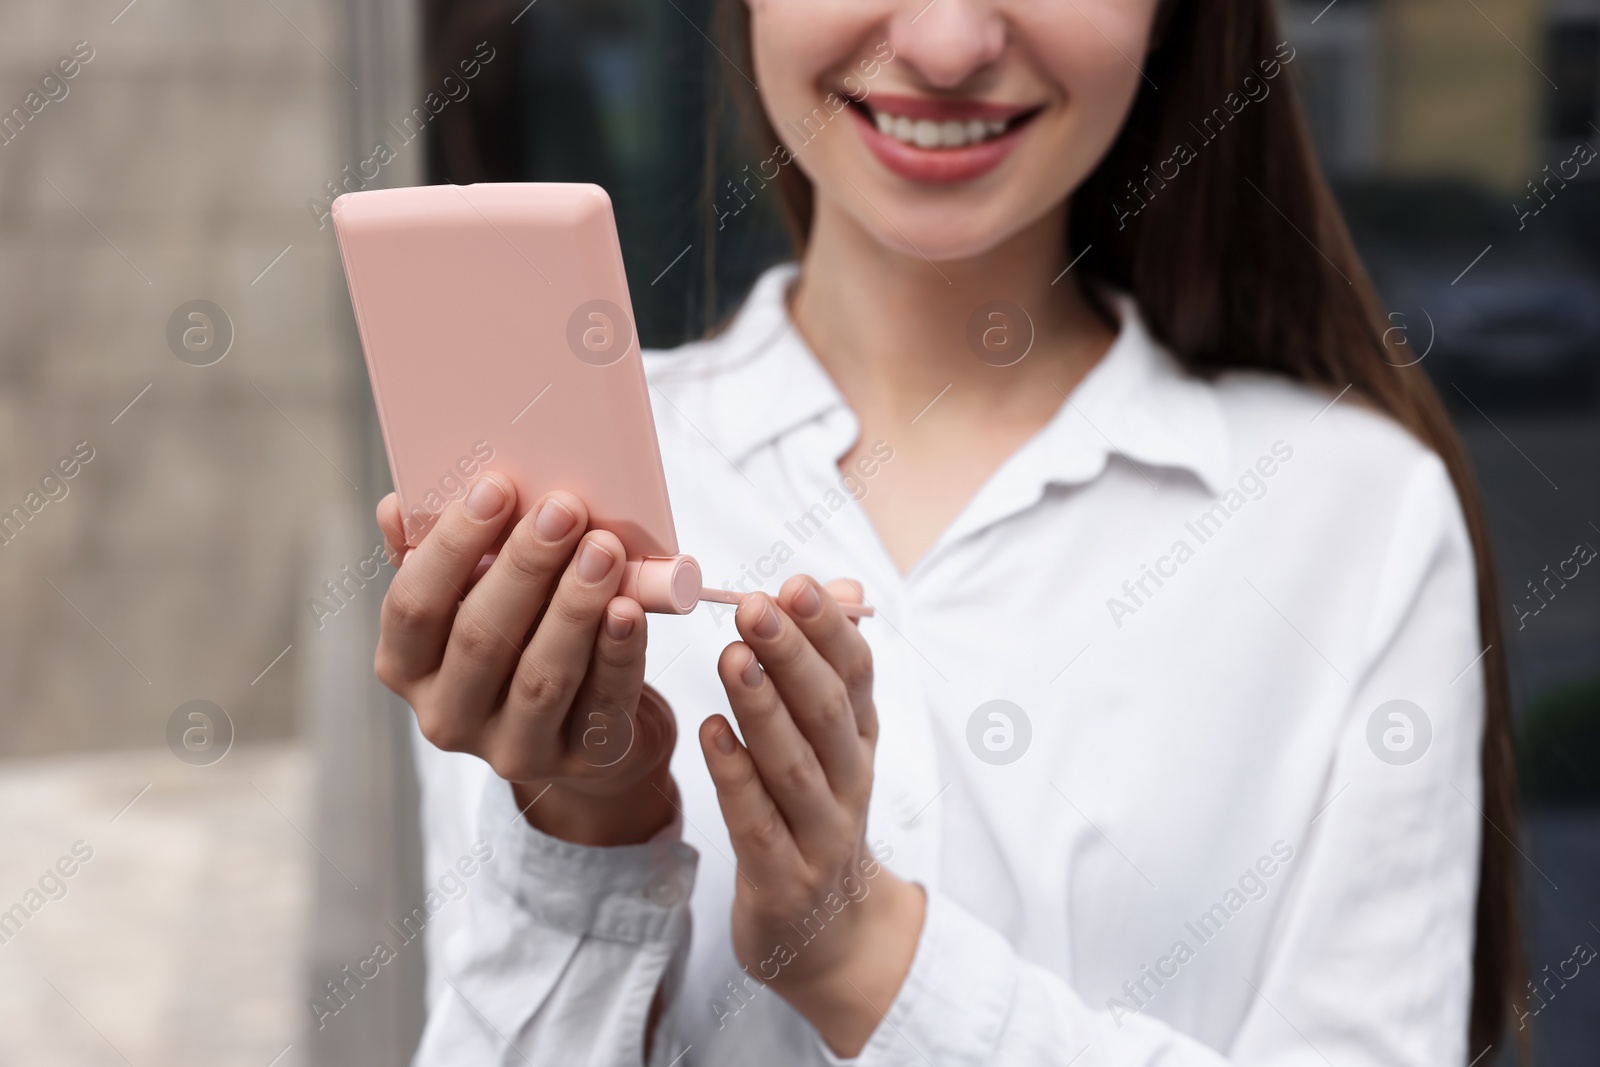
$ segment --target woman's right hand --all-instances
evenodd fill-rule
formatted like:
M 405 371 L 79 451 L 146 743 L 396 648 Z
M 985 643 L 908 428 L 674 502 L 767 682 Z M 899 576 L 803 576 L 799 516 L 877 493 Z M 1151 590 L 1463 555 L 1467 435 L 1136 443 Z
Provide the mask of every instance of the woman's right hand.
M 626 554 L 618 537 L 604 530 L 587 531 L 587 511 L 575 495 L 556 491 L 541 499 L 514 528 L 485 573 L 473 580 L 513 511 L 515 491 L 507 478 L 482 474 L 463 498 L 448 505 L 417 547 L 407 550 L 399 503 L 392 493 L 379 504 L 376 514 L 397 572 L 385 598 L 374 668 L 380 681 L 412 705 L 424 736 L 439 749 L 476 754 L 509 782 L 531 825 L 550 835 L 584 845 L 620 845 L 645 841 L 670 821 L 677 796 L 667 765 L 677 735 L 673 715 L 663 699 L 644 683 L 646 622 L 639 603 L 617 595 Z

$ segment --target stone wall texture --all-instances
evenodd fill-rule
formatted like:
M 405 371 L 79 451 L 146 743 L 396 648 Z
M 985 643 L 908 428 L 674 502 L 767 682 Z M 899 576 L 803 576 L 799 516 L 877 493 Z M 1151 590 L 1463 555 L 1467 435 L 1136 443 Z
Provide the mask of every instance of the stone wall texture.
M 381 580 L 319 628 L 307 603 L 342 565 L 369 557 L 377 536 L 370 508 L 388 485 L 331 228 L 321 230 L 306 205 L 410 93 L 411 5 L 403 0 L 10 0 L 0 5 L 0 604 L 0 909 L 16 903 L 79 840 L 96 855 L 19 933 L 0 941 L 0 1062 L 39 1064 L 401 1064 L 417 1027 L 415 963 L 406 965 L 326 1034 L 310 1029 L 309 991 L 365 952 L 416 876 L 403 708 L 376 691 L 369 666 Z M 222 707 L 233 728 L 232 750 L 208 767 L 182 761 L 169 749 L 168 722 L 179 705 L 198 698 Z M 392 184 L 414 182 L 420 160 L 400 159 L 384 176 Z

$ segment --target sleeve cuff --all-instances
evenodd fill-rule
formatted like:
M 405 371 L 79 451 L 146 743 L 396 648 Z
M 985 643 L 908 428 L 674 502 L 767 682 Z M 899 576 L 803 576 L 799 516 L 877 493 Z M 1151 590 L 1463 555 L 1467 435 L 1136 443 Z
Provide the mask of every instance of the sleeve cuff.
M 569 933 L 631 943 L 672 940 L 685 935 L 688 919 L 687 903 L 699 857 L 693 848 L 681 841 L 681 827 L 676 819 L 648 842 L 638 845 L 605 848 L 577 845 L 551 837 L 532 827 L 515 804 L 510 784 L 492 775 L 487 782 L 479 819 L 480 833 L 493 849 L 497 861 L 486 865 L 492 877 L 535 924 Z
M 887 1014 L 859 1055 L 850 1061 L 837 1058 L 818 1041 L 829 1067 L 923 1067 L 934 1061 L 945 1067 L 977 1067 L 992 1062 L 1015 997 L 1020 965 L 1011 947 L 1002 936 L 938 892 L 924 887 L 928 899 L 924 924 L 909 973 Z

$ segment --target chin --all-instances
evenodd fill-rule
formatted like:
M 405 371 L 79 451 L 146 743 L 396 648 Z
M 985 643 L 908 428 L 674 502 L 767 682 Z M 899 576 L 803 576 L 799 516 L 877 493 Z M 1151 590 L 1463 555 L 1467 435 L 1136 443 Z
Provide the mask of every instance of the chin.
M 985 191 L 971 187 L 958 193 L 948 188 L 935 194 L 899 192 L 868 176 L 850 175 L 850 182 L 870 196 L 873 207 L 863 203 L 846 184 L 841 202 L 856 224 L 883 246 L 906 255 L 942 264 L 980 258 L 995 251 L 1063 202 L 1065 195 L 1029 194 L 1013 189 Z
M 947 215 L 935 221 L 929 220 L 924 225 L 913 219 L 895 220 L 898 230 L 879 222 L 872 229 L 873 234 L 882 245 L 909 256 L 928 259 L 934 263 L 952 263 L 981 257 L 1001 246 L 1014 230 L 999 230 L 982 218 L 951 218 Z

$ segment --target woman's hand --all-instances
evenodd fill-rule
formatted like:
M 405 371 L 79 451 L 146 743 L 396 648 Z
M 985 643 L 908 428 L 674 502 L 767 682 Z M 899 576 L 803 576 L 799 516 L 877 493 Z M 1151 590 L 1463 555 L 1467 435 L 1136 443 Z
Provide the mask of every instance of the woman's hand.
M 399 568 L 383 604 L 375 667 L 378 679 L 412 705 L 425 738 L 441 749 L 477 754 L 510 783 L 530 823 L 550 835 L 581 844 L 614 845 L 642 842 L 670 821 L 676 793 L 666 766 L 676 737 L 674 719 L 664 700 L 643 684 L 646 640 L 645 613 L 636 601 L 616 595 L 626 555 L 618 538 L 605 530 L 588 531 L 585 505 L 570 493 L 548 494 L 515 526 L 486 572 L 480 566 L 512 514 L 516 491 L 507 480 L 488 473 L 477 479 L 464 499 L 450 504 L 416 548 L 406 551 L 400 507 L 393 493 L 380 502 L 377 515 L 391 556 Z
M 811 578 L 797 576 L 785 584 L 776 602 L 761 593 L 746 599 L 735 615 L 742 640 L 725 648 L 718 669 L 745 741 L 742 745 L 723 716 L 712 716 L 701 727 L 700 739 L 738 861 L 732 943 L 741 962 L 810 1021 L 837 1055 L 857 1055 L 889 1007 L 908 972 L 922 927 L 924 899 L 921 889 L 884 869 L 866 846 L 865 830 L 877 730 L 870 649 L 834 597 L 860 602 L 860 590 L 844 581 L 823 589 Z

